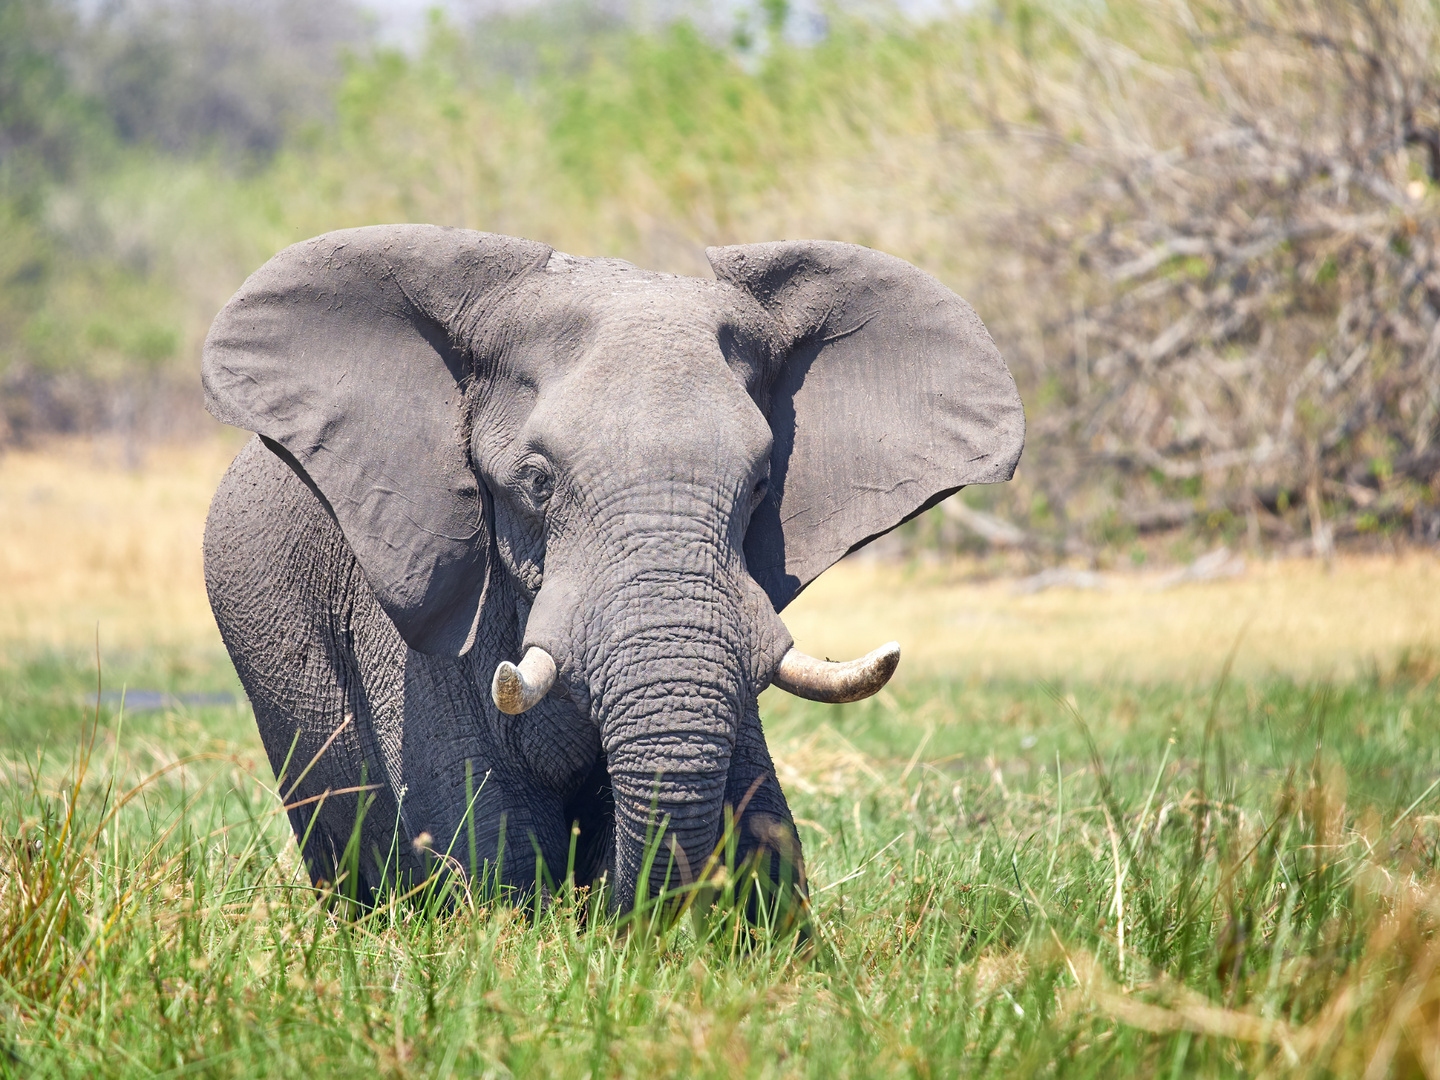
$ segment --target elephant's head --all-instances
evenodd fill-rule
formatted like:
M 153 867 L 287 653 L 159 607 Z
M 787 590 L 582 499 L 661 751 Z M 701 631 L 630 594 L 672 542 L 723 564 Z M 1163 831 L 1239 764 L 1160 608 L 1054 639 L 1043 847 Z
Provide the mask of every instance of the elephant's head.
M 207 407 L 220 420 L 259 432 L 331 509 L 373 590 L 410 648 L 427 653 L 494 655 L 496 705 L 518 714 L 549 693 L 598 729 L 616 802 L 616 887 L 622 903 L 632 894 L 648 832 L 662 821 L 672 849 L 691 865 L 704 864 L 720 833 L 727 772 L 739 725 L 769 682 L 822 699 L 845 700 L 879 687 L 895 659 L 885 652 L 850 670 L 798 655 L 777 612 L 830 564 L 967 484 L 1008 480 L 1023 446 L 1023 416 L 1013 380 L 974 310 L 936 281 L 903 261 L 859 246 L 806 240 L 710 249 L 716 281 L 650 273 L 616 260 L 571 258 L 538 243 L 468 231 L 405 224 L 334 232 L 283 251 L 252 276 L 214 324 L 203 358 Z

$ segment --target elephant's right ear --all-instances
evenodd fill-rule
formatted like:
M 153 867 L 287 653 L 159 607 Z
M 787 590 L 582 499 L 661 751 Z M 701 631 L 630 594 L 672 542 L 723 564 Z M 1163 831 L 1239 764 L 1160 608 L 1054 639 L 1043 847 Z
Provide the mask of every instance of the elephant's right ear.
M 750 294 L 774 320 L 782 359 L 769 391 L 768 416 L 774 437 L 769 494 L 756 509 L 744 541 L 747 565 L 778 611 L 831 564 L 968 484 L 1007 481 L 1015 470 L 1024 442 L 1024 413 L 1014 380 L 989 334 L 970 305 L 928 274 L 896 257 L 853 244 L 800 240 L 707 249 L 716 277 Z
M 418 225 L 392 225 L 332 232 L 286 249 L 254 273 L 215 319 L 204 348 L 202 373 L 207 409 L 222 422 L 256 431 L 329 506 L 382 606 L 412 649 L 459 656 L 473 643 L 488 579 L 489 539 L 480 485 L 468 461 L 462 423 L 464 382 L 473 370 L 467 343 L 499 294 L 519 277 L 544 265 L 552 250 L 543 244 L 478 232 Z

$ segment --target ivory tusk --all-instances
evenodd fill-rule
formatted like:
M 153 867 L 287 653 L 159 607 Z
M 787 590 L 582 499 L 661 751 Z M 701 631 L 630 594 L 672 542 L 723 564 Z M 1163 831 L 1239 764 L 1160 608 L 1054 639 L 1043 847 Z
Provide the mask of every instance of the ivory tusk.
M 517 715 L 528 710 L 544 698 L 553 685 L 556 677 L 556 664 L 550 654 L 539 647 L 531 646 L 517 665 L 505 660 L 498 665 L 492 680 L 492 697 L 496 705 L 504 714 Z
M 773 679 L 773 684 L 791 694 L 811 700 L 828 703 L 842 703 L 860 700 L 876 693 L 886 684 L 896 669 L 900 656 L 900 645 L 892 641 L 862 657 L 848 662 L 833 662 L 816 659 L 792 647 L 782 659 Z

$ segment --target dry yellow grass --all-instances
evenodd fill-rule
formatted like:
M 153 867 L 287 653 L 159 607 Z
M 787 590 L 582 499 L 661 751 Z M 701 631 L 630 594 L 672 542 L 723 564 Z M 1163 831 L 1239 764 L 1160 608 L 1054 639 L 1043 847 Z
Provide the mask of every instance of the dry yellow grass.
M 1204 678 L 1215 674 L 1238 639 L 1237 672 L 1349 678 L 1374 662 L 1387 667 L 1406 649 L 1440 648 L 1440 560 L 1423 553 L 1394 558 L 1347 556 L 1327 570 L 1319 561 L 1257 561 L 1239 578 L 1156 590 L 1157 575 L 1116 575 L 1104 591 L 1057 590 L 1017 596 L 1010 581 L 965 582 L 956 568 L 907 568 L 851 560 L 829 571 L 785 612 L 799 646 L 818 655 L 851 657 L 894 637 L 906 648 L 901 676 L 946 671 L 966 676 Z M 89 649 L 98 623 L 103 649 L 134 649 L 157 645 L 212 651 L 220 646 L 204 594 L 200 545 L 208 500 L 240 440 L 230 434 L 206 443 L 148 450 L 137 467 L 127 467 L 120 448 L 107 443 L 67 442 L 0 457 L 0 649 Z
M 802 649 L 838 658 L 857 654 L 893 638 L 905 648 L 901 672 L 982 676 L 1201 679 L 1217 675 L 1237 641 L 1235 671 L 1247 677 L 1281 672 L 1299 677 L 1348 678 L 1375 664 L 1391 666 L 1405 650 L 1429 650 L 1440 642 L 1440 559 L 1415 552 L 1400 557 L 1344 556 L 1327 568 L 1319 560 L 1250 561 L 1241 577 L 1159 589 L 1160 574 L 1114 574 L 1104 590 L 1054 589 L 1032 595 L 1017 595 L 1012 580 L 976 584 L 957 580 L 955 569 L 907 569 L 852 560 L 829 571 L 786 610 L 786 621 Z
M 218 438 L 200 444 L 150 449 L 135 463 L 127 464 L 125 448 L 106 442 L 73 441 L 53 443 L 41 451 L 9 452 L 0 457 L 0 649 L 87 649 L 93 646 L 98 625 L 102 650 L 133 649 L 157 645 L 208 650 L 221 647 L 204 591 L 201 542 L 208 501 L 239 443 L 236 438 Z

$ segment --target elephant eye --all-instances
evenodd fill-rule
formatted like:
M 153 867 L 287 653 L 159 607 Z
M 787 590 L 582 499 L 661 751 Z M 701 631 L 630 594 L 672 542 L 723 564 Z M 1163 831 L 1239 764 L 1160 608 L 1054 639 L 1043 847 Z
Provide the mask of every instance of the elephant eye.
M 529 499 L 537 506 L 543 505 L 550 497 L 553 491 L 554 481 L 548 470 L 536 463 L 527 463 L 520 468 L 517 477 L 520 485 Z
M 763 502 L 769 490 L 769 476 L 764 476 L 757 481 L 752 492 L 751 500 L 752 510 Z

